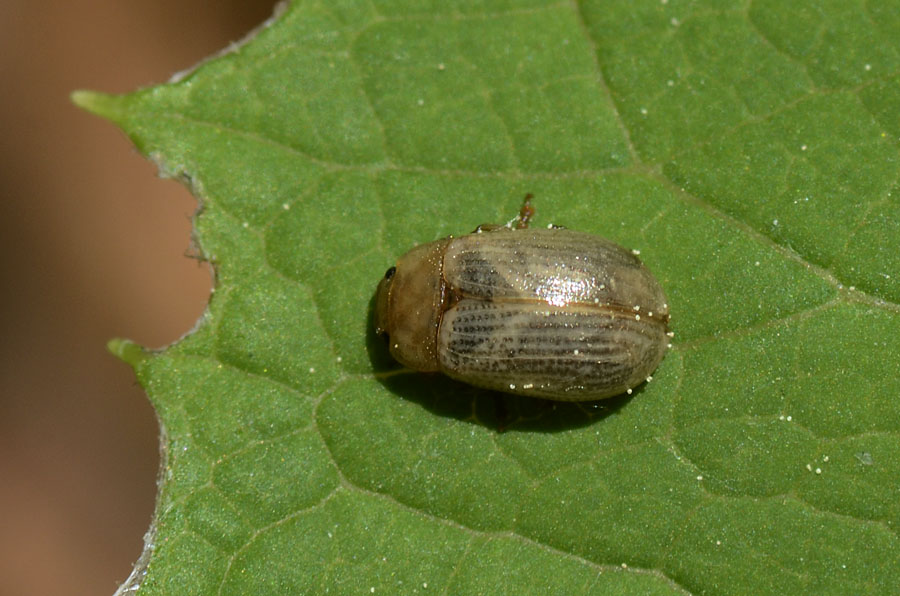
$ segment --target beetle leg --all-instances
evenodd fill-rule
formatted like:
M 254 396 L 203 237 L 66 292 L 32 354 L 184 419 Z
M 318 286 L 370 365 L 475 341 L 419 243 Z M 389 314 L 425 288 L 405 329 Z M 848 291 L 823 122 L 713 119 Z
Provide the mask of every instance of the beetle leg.
M 495 231 L 501 229 L 506 228 L 507 226 L 496 224 L 480 224 L 472 233 L 479 233 Z
M 532 193 L 528 193 L 525 197 L 521 208 L 519 214 L 505 225 L 493 224 L 483 224 L 478 226 L 472 233 L 477 233 L 489 232 L 503 229 L 526 229 L 530 221 L 533 217 L 535 213 L 535 208 L 531 205 Z
M 515 229 L 527 229 L 529 222 L 534 215 L 535 211 L 534 207 L 530 204 L 533 197 L 533 193 L 528 193 L 525 197 L 519 214 L 515 221 Z

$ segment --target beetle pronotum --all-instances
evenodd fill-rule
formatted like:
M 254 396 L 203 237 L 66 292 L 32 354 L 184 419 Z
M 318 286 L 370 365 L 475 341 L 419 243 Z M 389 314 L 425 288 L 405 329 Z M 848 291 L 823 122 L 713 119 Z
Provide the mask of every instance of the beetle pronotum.
M 668 344 L 669 308 L 662 288 L 633 252 L 600 237 L 563 228 L 527 229 L 527 222 L 533 213 L 528 196 L 515 226 L 480 226 L 474 233 L 458 237 L 452 236 L 412 248 L 389 269 L 377 288 L 375 317 L 377 333 L 387 336 L 391 355 L 406 367 L 425 372 L 439 372 L 472 385 L 505 392 L 564 401 L 594 400 L 628 392 L 648 378 L 662 360 Z

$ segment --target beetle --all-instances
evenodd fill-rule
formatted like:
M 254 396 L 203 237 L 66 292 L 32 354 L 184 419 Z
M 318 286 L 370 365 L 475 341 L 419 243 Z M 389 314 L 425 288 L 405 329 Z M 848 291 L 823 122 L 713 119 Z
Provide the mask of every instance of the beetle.
M 528 221 L 534 213 L 528 194 L 518 217 L 507 225 L 482 225 L 469 235 L 451 236 L 413 248 L 389 268 L 377 287 L 375 303 L 375 332 L 387 338 L 391 355 L 404 366 L 421 372 L 439 372 L 468 384 L 497 391 L 561 401 L 589 401 L 625 393 L 651 377 L 669 347 L 669 308 L 661 286 L 633 252 L 598 236 L 553 226 L 547 229 L 528 229 Z

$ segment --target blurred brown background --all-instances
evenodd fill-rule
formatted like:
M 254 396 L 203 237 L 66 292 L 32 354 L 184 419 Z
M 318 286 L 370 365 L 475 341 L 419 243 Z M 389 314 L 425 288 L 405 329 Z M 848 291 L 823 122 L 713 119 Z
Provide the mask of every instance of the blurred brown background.
M 185 257 L 195 203 L 189 192 L 175 182 L 157 179 L 155 168 L 136 153 L 122 133 L 109 124 L 72 106 L 68 93 L 79 88 L 121 93 L 160 82 L 235 41 L 271 15 L 274 2 L 248 3 L 235 0 L 85 0 L 81 2 L 4 0 L 0 4 L 0 273 L 3 285 L 0 295 L 0 594 L 12 596 L 49 595 L 111 595 L 138 559 L 153 508 L 158 460 L 156 419 L 130 368 L 109 355 L 104 346 L 111 337 L 126 337 L 153 348 L 166 345 L 190 329 L 205 307 L 211 280 L 207 267 Z

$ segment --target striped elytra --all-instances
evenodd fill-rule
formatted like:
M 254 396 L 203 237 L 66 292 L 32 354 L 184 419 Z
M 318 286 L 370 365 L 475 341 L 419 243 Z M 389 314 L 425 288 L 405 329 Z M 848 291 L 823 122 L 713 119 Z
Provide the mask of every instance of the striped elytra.
M 376 332 L 387 337 L 392 356 L 406 367 L 425 372 L 439 372 L 478 387 L 553 400 L 580 401 L 600 399 L 628 392 L 649 378 L 664 356 L 668 345 L 668 306 L 662 288 L 634 253 L 598 236 L 560 228 L 525 229 L 527 201 L 517 227 L 484 226 L 474 233 L 459 237 L 450 237 L 417 247 L 401 257 L 380 282 L 376 297 Z

